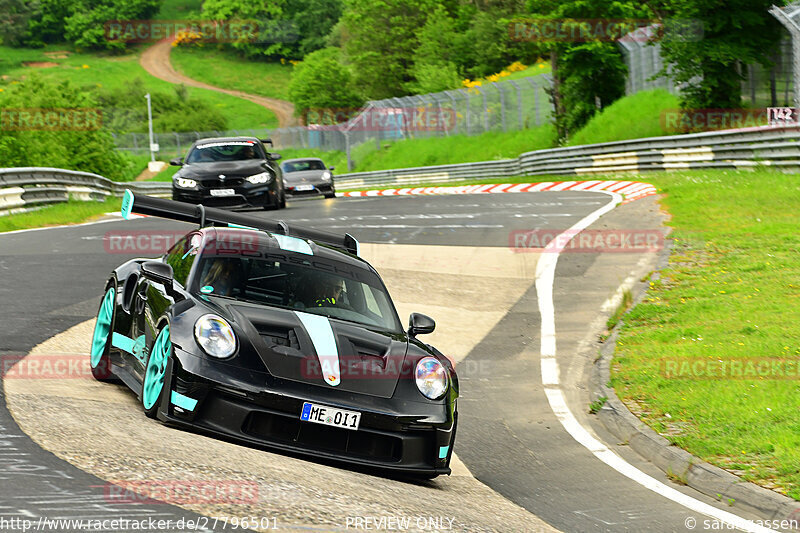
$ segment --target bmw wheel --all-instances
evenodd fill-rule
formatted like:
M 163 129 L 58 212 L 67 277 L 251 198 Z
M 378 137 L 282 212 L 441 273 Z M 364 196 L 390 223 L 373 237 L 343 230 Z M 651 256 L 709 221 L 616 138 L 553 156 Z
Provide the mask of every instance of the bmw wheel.
M 172 347 L 168 324 L 161 329 L 154 342 L 147 361 L 142 388 L 141 399 L 145 414 L 151 418 L 156 418 L 159 401 L 162 396 L 167 362 L 172 352 Z
M 105 381 L 112 378 L 111 372 L 109 352 L 112 334 L 115 305 L 115 289 L 113 286 L 108 289 L 104 295 L 98 310 L 96 322 L 93 335 L 90 356 L 90 364 L 93 377 L 98 380 Z

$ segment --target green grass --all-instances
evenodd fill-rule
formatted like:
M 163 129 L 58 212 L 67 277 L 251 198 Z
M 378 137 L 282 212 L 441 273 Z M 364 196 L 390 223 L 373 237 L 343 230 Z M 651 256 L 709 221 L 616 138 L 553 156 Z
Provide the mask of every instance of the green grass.
M 669 132 L 665 130 L 661 115 L 664 110 L 677 110 L 679 106 L 677 97 L 663 90 L 653 90 L 640 92 L 623 98 L 612 104 L 594 117 L 579 131 L 569 140 L 568 145 L 577 145 L 610 142 L 614 141 L 666 135 L 677 132 Z
M 670 213 L 675 243 L 667 268 L 651 283 L 646 299 L 626 315 L 616 350 L 611 381 L 619 396 L 647 423 L 677 445 L 707 461 L 741 475 L 745 478 L 800 500 L 800 381 L 796 379 L 678 379 L 664 377 L 665 361 L 713 362 L 719 360 L 800 359 L 800 262 L 796 259 L 800 246 L 796 214 L 800 208 L 800 193 L 795 176 L 763 170 L 752 172 L 697 171 L 642 176 L 667 196 L 662 203 Z
M 288 100 L 288 88 L 293 67 L 289 64 L 271 63 L 248 60 L 240 57 L 233 52 L 206 46 L 201 48 L 195 47 L 174 47 L 171 53 L 171 62 L 177 70 L 190 77 L 218 87 L 243 91 L 249 93 L 284 100 Z
M 555 130 L 551 125 L 547 125 L 532 129 L 509 132 L 489 132 L 475 136 L 454 135 L 449 137 L 418 138 L 392 142 L 383 140 L 379 149 L 374 141 L 360 144 L 352 150 L 351 157 L 354 163 L 354 172 L 484 161 L 513 158 L 524 152 L 551 147 L 555 138 Z M 338 173 L 347 173 L 346 153 L 340 152 L 324 152 L 316 150 L 303 150 L 283 149 L 279 152 L 286 158 L 310 156 L 320 157 L 330 166 L 335 165 Z
M 4 216 L 0 217 L 0 232 L 5 232 L 23 229 L 79 223 L 88 221 L 100 217 L 103 213 L 119 211 L 121 204 L 121 198 L 111 198 L 101 202 L 88 202 L 72 200 L 67 202 L 45 207 L 35 211 Z
M 100 86 L 112 89 L 124 87 L 137 78 L 141 78 L 149 91 L 170 92 L 174 91 L 174 85 L 149 75 L 139 64 L 137 54 L 117 56 L 99 54 L 77 53 L 70 51 L 66 45 L 34 50 L 0 46 L 0 75 L 8 77 L 0 80 L 0 90 L 33 73 L 56 82 L 68 80 L 79 86 Z M 274 113 L 258 105 L 243 99 L 203 89 L 187 88 L 191 97 L 206 101 L 209 105 L 216 108 L 227 117 L 229 129 L 265 128 L 277 127 L 278 123 Z M 50 62 L 58 64 L 48 68 L 25 67 L 23 62 Z M 62 50 L 69 52 L 68 57 L 62 58 L 45 55 L 45 53 Z

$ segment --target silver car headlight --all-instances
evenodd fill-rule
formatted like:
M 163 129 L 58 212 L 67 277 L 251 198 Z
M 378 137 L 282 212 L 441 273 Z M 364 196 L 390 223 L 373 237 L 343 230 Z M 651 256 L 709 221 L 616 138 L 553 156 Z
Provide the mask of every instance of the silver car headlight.
M 178 187 L 183 188 L 194 188 L 197 186 L 197 182 L 195 180 L 186 178 L 177 178 L 175 182 Z
M 266 171 L 258 174 L 252 175 L 247 177 L 246 180 L 252 184 L 266 184 L 272 181 L 272 174 Z
M 207 314 L 199 318 L 195 324 L 194 332 L 197 342 L 206 353 L 211 356 L 217 358 L 226 358 L 232 355 L 236 350 L 236 337 L 230 325 L 221 317 L 211 314 Z
M 417 364 L 415 374 L 416 384 L 418 389 L 423 395 L 432 400 L 436 400 L 442 397 L 447 392 L 448 384 L 447 370 L 435 357 L 423 357 Z
M 326 181 L 330 180 L 331 178 L 331 174 L 329 171 L 325 171 L 321 176 L 322 179 Z

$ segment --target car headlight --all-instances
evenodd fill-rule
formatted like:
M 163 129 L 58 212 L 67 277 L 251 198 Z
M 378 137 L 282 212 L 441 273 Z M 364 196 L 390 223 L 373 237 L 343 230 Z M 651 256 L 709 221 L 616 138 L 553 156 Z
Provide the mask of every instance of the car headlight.
M 197 186 L 197 182 L 195 180 L 186 178 L 177 178 L 176 181 L 177 186 L 183 188 L 194 188 Z
M 326 171 L 322 174 L 321 178 L 326 181 L 331 179 L 331 173 L 327 171 Z
M 432 400 L 436 400 L 442 397 L 446 393 L 448 386 L 448 378 L 446 369 L 435 357 L 423 357 L 417 364 L 415 374 L 417 388 L 423 395 Z
M 245 179 L 252 184 L 265 184 L 271 182 L 273 176 L 267 171 L 261 173 L 249 176 Z
M 199 318 L 195 324 L 194 331 L 195 337 L 198 343 L 205 352 L 209 355 L 216 358 L 225 358 L 230 356 L 236 351 L 236 337 L 230 325 L 222 318 L 216 315 L 208 314 Z

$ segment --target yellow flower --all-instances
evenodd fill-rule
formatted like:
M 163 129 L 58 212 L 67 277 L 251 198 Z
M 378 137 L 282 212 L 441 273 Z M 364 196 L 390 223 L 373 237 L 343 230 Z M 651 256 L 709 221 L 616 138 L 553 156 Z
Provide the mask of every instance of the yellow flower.
M 285 64 L 286 62 L 285 58 L 281 58 L 280 60 L 281 64 Z
M 88 64 L 83 64 L 81 68 L 86 69 L 90 68 Z

